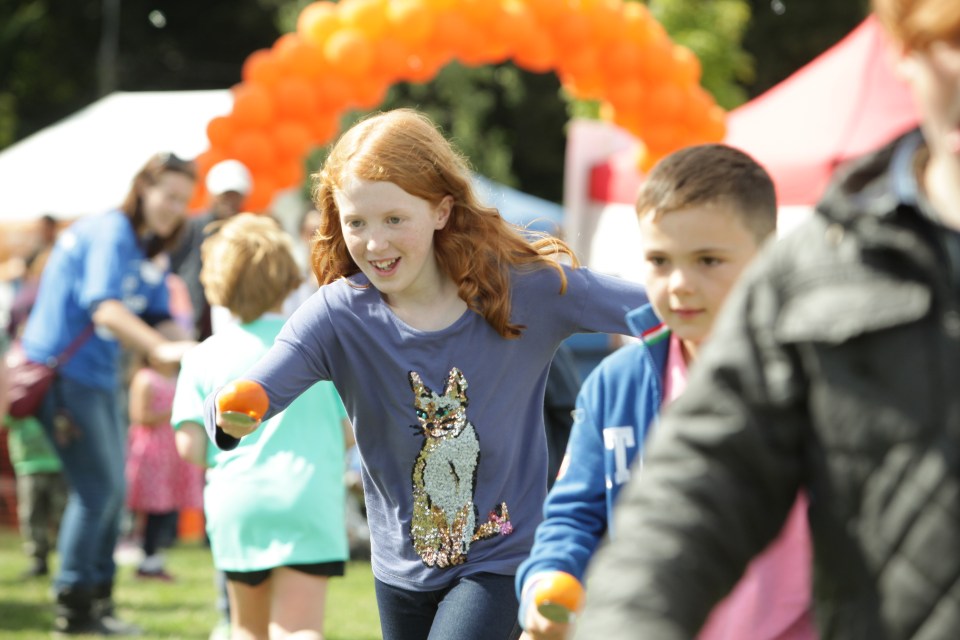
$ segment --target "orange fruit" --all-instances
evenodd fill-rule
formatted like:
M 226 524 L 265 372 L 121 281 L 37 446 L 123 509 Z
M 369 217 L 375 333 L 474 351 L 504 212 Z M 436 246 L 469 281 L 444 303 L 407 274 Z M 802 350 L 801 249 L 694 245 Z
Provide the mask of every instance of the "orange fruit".
M 583 603 L 584 597 L 584 590 L 579 580 L 569 573 L 557 571 L 541 579 L 534 588 L 534 601 L 540 613 L 552 621 L 563 623 L 568 622 L 571 615 L 579 610 Z
M 237 380 L 228 384 L 222 389 L 217 398 L 219 412 L 236 412 L 245 414 L 259 421 L 269 408 L 269 399 L 264 389 L 259 383 L 249 380 Z

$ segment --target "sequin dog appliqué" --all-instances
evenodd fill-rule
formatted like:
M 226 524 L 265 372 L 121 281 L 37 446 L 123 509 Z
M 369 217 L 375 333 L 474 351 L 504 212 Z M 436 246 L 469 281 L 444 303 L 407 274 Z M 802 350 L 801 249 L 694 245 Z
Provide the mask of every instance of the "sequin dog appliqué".
M 488 515 L 488 520 L 479 526 L 476 525 L 478 511 L 474 501 L 475 484 L 480 456 L 480 446 L 474 425 L 466 418 L 468 382 L 459 369 L 453 367 L 449 374 L 443 394 L 438 394 L 425 385 L 417 372 L 408 373 L 419 423 L 414 427 L 424 435 L 424 442 L 413 468 L 413 507 L 411 535 L 415 550 L 427 566 L 443 568 L 465 563 L 471 543 L 498 535 L 506 535 L 513 532 L 506 503 L 500 503 Z

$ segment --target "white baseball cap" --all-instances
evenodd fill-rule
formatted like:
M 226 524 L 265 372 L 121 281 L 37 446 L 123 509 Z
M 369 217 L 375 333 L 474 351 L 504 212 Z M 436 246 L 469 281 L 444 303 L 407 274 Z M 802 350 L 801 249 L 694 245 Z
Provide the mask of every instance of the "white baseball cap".
M 205 183 L 208 192 L 213 195 L 219 195 L 231 191 L 246 195 L 252 190 L 252 177 L 246 166 L 238 160 L 228 159 L 215 164 L 208 172 Z

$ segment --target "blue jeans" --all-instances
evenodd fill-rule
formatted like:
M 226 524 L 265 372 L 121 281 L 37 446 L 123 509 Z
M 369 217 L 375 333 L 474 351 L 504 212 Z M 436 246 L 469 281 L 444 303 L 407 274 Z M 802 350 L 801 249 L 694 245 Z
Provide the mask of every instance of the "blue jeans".
M 95 587 L 113 582 L 116 569 L 113 556 L 120 528 L 120 521 L 125 495 L 125 469 L 126 434 L 119 417 L 115 391 L 91 387 L 71 379 L 57 377 L 45 398 L 38 417 L 61 459 L 69 487 L 69 492 L 59 534 L 58 549 L 60 567 L 54 582 L 54 589 L 69 587 Z M 60 413 L 68 414 L 74 425 L 73 430 L 55 426 L 55 417 Z
M 514 589 L 514 576 L 480 573 L 461 578 L 443 590 L 421 592 L 398 588 L 376 580 L 375 585 L 383 640 L 516 640 L 522 632 L 517 622 L 518 604 Z

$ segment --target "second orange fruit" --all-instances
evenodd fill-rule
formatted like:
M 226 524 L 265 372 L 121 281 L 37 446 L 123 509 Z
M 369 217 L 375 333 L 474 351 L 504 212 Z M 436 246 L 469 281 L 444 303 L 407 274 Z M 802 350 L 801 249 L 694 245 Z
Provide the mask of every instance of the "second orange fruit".
M 584 598 L 584 590 L 579 580 L 571 574 L 560 571 L 556 571 L 541 579 L 534 588 L 534 601 L 541 614 L 556 622 L 568 622 L 571 614 L 575 613 L 581 608 Z

